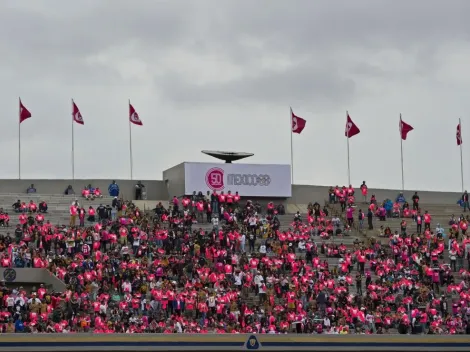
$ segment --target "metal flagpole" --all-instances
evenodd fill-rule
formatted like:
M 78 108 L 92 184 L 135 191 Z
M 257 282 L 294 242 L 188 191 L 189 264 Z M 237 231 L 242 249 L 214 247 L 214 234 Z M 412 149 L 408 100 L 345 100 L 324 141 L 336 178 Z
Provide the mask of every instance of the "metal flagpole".
M 403 146 L 402 129 L 402 116 L 400 112 L 400 133 L 401 151 L 401 162 L 402 180 L 402 191 L 404 191 L 404 170 L 403 153 Z
M 19 108 L 18 121 L 18 143 L 19 141 L 18 148 L 18 178 L 21 179 L 21 100 L 19 97 L 19 105 L 18 110 Z
M 464 192 L 464 185 L 463 166 L 463 160 L 462 141 L 462 130 L 461 119 L 459 118 L 459 131 L 460 137 L 459 135 L 460 141 L 460 152 L 461 170 L 461 182 L 462 192 Z
M 295 183 L 294 182 L 294 167 L 293 148 L 293 135 L 292 126 L 292 122 L 293 112 L 291 107 L 290 110 L 290 115 L 289 119 L 290 133 L 291 151 L 291 184 Z
M 132 143 L 132 133 L 131 120 L 131 116 L 129 116 L 129 141 L 130 159 L 130 179 L 133 180 L 133 160 Z M 128 104 L 129 110 L 130 108 L 130 100 L 129 98 Z
M 74 114 L 74 103 L 73 99 L 71 99 L 72 117 L 71 121 L 72 125 L 72 177 L 73 183 L 75 179 L 74 160 Z
M 350 174 L 350 158 L 349 139 L 349 131 L 350 127 L 348 124 L 348 111 L 346 111 L 346 126 L 347 152 L 348 173 L 348 187 L 351 183 Z

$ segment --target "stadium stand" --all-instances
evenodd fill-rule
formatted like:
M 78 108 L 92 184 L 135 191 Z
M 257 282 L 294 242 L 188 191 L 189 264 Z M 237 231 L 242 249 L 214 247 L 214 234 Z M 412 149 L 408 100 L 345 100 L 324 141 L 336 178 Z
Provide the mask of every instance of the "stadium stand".
M 469 288 L 470 240 L 466 232 L 467 219 L 459 205 L 439 204 L 419 204 L 420 212 L 406 214 L 401 210 L 395 214 L 387 199 L 363 200 L 353 194 L 351 198 L 325 193 L 323 199 L 312 199 L 311 204 L 281 204 L 279 200 L 251 200 L 214 194 L 207 198 L 201 195 L 158 201 L 130 201 L 102 194 L 93 200 L 94 188 L 84 195 L 0 194 L 0 264 L 4 279 L 0 285 L 0 328 L 3 333 L 19 332 L 170 333 L 238 333 L 393 334 L 470 334 L 470 292 Z M 65 284 L 63 291 L 57 291 L 40 278 L 35 282 L 20 286 L 14 272 L 26 268 L 45 270 Z M 370 210 L 373 229 L 369 230 L 367 216 Z M 418 232 L 417 221 L 422 214 L 422 229 Z M 359 210 L 365 212 L 360 226 Z M 385 216 L 380 210 L 387 205 Z

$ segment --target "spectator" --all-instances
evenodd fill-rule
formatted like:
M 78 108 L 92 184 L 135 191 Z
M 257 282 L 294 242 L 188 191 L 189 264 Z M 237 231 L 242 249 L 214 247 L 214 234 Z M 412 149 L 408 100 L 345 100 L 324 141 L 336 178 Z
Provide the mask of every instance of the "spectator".
M 108 191 L 110 196 L 113 197 L 119 197 L 119 194 L 120 190 L 118 185 L 114 179 L 110 185 L 109 184 Z
M 33 200 L 30 200 L 29 204 L 28 205 L 28 209 L 30 213 L 36 213 L 38 209 L 38 208 L 36 204 Z
M 371 208 L 370 207 L 367 214 L 368 224 L 368 228 L 369 230 L 373 230 L 373 217 L 374 215 Z
M 100 191 L 99 187 L 96 187 L 94 190 L 93 194 L 95 198 L 103 198 L 103 196 L 101 190 Z
M 82 197 L 89 200 L 94 200 L 95 198 L 94 194 L 95 190 L 95 189 L 90 183 L 88 186 L 84 186 L 81 193 Z
M 120 202 L 117 196 L 114 196 L 111 206 L 111 217 L 112 221 L 116 221 L 117 217 L 118 210 L 118 206 Z
M 87 220 L 92 223 L 96 221 L 96 214 L 95 209 L 91 206 L 89 206 L 88 211 L 88 216 Z
M 47 203 L 45 201 L 41 201 L 39 204 L 39 212 L 43 213 L 47 213 L 48 207 Z
M 10 218 L 7 212 L 0 211 L 0 226 L 5 227 L 9 227 Z
M 98 214 L 98 221 L 100 221 L 104 220 L 108 218 L 108 213 L 106 207 L 101 204 L 97 207 L 96 211 Z
M 74 195 L 75 193 L 72 187 L 72 185 L 68 185 L 64 192 L 65 195 Z
M 22 205 L 20 200 L 16 200 L 18 201 L 16 202 L 12 205 L 13 210 L 17 213 L 21 212 L 22 208 L 21 205 Z
M 419 202 L 420 198 L 419 197 L 418 192 L 415 192 L 412 198 L 413 206 L 413 210 L 419 210 Z
M 79 225 L 80 227 L 84 227 L 85 225 L 86 210 L 82 207 L 81 207 L 78 214 L 79 220 Z
M 367 200 L 368 188 L 366 184 L 366 180 L 365 182 L 364 180 L 360 187 L 362 195 L 363 195 L 364 199 L 364 203 L 367 203 Z
M 461 219 L 453 225 L 453 238 L 447 247 L 442 236 L 429 230 L 420 235 L 405 226 L 401 233 L 381 228 L 382 243 L 373 236 L 364 241 L 355 240 L 353 244 L 344 244 L 342 237 L 333 237 L 336 229 L 343 227 L 341 219 L 329 216 L 317 205 L 311 205 L 307 214 L 299 214 L 292 223 L 277 230 L 278 215 L 266 216 L 250 201 L 240 205 L 237 213 L 229 209 L 236 206 L 225 200 L 221 219 L 215 216 L 213 226 L 193 228 L 196 221 L 193 207 L 189 206 L 180 212 L 170 212 L 162 206 L 157 207 L 161 215 L 153 222 L 131 202 L 123 202 L 120 216 L 114 221 L 109 219 L 108 207 L 102 204 L 104 217 L 99 223 L 82 224 L 80 208 L 80 228 L 56 226 L 45 221 L 43 226 L 29 220 L 17 226 L 13 237 L 0 235 L 0 266 L 46 268 L 68 286 L 63 293 L 55 293 L 44 287 L 26 292 L 23 288 L 11 289 L 0 283 L 0 327 L 5 331 L 48 333 L 86 332 L 99 333 L 222 333 L 246 334 L 299 332 L 308 334 L 339 333 L 377 334 L 398 332 L 407 333 L 459 334 L 466 332 L 470 307 L 470 275 L 463 262 L 470 239 L 460 226 Z M 203 199 L 204 209 L 210 208 L 211 199 Z M 248 238 L 250 252 L 245 254 L 245 242 Z
M 396 198 L 396 200 L 394 200 L 398 203 L 402 204 L 406 202 L 406 200 L 404 196 L 403 192 L 400 192 Z
M 16 320 L 15 323 L 15 332 L 18 333 L 23 333 L 25 328 L 22 320 L 21 315 L 19 315 Z
M 461 198 L 461 206 L 465 209 L 462 211 L 466 212 L 466 210 L 470 208 L 469 203 L 469 196 L 467 192 L 467 190 L 466 189 Z
M 145 186 L 140 182 L 142 181 L 138 181 L 136 185 L 135 186 L 135 199 L 138 200 L 142 200 L 142 197 L 143 191 L 145 188 Z
M 34 184 L 32 184 L 27 188 L 26 193 L 29 194 L 36 193 L 36 187 L 35 189 Z
M 75 225 L 78 214 L 79 207 L 78 202 L 74 202 L 70 207 L 69 211 L 70 213 L 70 221 L 69 225 L 72 227 L 76 226 Z

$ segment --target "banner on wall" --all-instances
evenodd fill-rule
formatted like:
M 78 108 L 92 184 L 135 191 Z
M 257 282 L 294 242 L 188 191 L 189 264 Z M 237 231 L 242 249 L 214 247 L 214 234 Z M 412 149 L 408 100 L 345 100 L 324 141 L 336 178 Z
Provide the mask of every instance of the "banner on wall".
M 185 184 L 185 193 L 189 195 L 196 191 L 205 193 L 208 191 L 214 191 L 227 193 L 229 190 L 233 193 L 238 192 L 240 196 L 265 197 L 291 197 L 292 193 L 291 180 L 291 172 L 290 165 L 237 164 L 221 163 L 208 163 L 184 162 Z

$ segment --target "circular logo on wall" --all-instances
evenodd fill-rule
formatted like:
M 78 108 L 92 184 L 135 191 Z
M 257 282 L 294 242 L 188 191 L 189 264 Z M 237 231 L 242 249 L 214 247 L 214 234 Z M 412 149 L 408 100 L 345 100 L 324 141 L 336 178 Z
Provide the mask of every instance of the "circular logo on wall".
M 220 168 L 211 168 L 211 169 L 207 171 L 205 178 L 207 186 L 212 190 L 217 191 L 223 190 L 224 188 L 224 170 Z
M 15 270 L 11 268 L 6 268 L 3 273 L 3 277 L 6 282 L 11 282 L 15 281 L 16 277 L 16 272 Z

